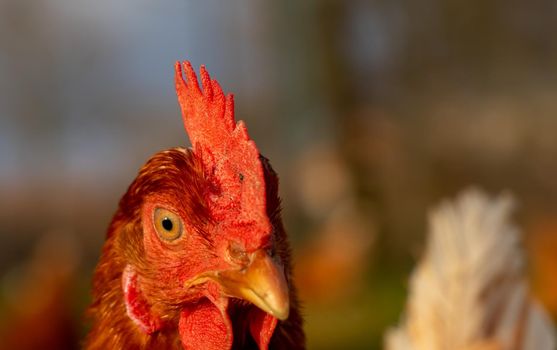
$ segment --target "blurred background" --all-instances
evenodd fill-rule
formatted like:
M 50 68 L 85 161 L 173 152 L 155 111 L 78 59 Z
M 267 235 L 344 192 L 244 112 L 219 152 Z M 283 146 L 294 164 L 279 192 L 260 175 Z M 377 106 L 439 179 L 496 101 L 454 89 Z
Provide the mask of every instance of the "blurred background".
M 117 202 L 143 163 L 154 153 L 165 148 L 190 145 L 182 127 L 173 86 L 173 63 L 189 58 L 196 67 L 203 63 L 226 90 L 236 93 L 236 117 L 246 121 L 252 137 L 280 175 L 285 223 L 294 246 L 297 282 L 304 302 L 309 349 L 380 349 L 384 330 L 397 323 L 404 305 L 408 277 L 424 245 L 428 208 L 473 183 L 493 193 L 512 190 L 520 205 L 515 219 L 524 231 L 533 290 L 555 319 L 557 315 L 557 50 L 557 3 L 552 0 L 517 1 L 477 0 L 279 1 L 97 0 L 0 0 L 0 339 L 12 349 L 34 348 L 31 332 L 54 349 L 75 349 L 85 330 L 81 316 L 89 300 L 90 278 Z

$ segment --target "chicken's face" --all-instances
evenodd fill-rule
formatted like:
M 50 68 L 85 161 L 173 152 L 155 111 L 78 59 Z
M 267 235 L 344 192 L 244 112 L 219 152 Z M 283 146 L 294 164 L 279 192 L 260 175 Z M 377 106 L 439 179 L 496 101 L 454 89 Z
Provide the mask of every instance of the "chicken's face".
M 129 193 L 142 194 L 143 200 L 136 210 L 129 210 L 139 214 L 140 219 L 130 225 L 130 232 L 120 236 L 119 243 L 128 258 L 122 279 L 127 314 L 143 332 L 150 334 L 168 326 L 178 318 L 180 334 L 184 345 L 195 345 L 202 348 L 200 339 L 191 334 L 203 334 L 218 348 L 228 348 L 232 343 L 234 333 L 243 334 L 250 331 L 253 338 L 262 345 L 268 342 L 278 319 L 286 319 L 289 311 L 288 289 L 280 257 L 275 254 L 275 240 L 272 231 L 257 241 L 251 240 L 249 234 L 252 227 L 227 227 L 226 221 L 217 222 L 211 219 L 202 195 L 208 183 L 201 172 L 195 170 L 195 156 L 188 150 L 172 150 L 155 156 L 132 186 Z M 194 340 L 196 344 L 188 344 L 188 340 Z M 171 176 L 180 175 L 182 180 Z M 166 186 L 158 186 L 163 181 Z M 129 196 L 123 198 L 125 204 Z
M 280 319 L 285 319 L 288 314 L 288 298 L 286 285 L 280 259 L 273 254 L 274 245 L 271 231 L 262 241 L 255 242 L 238 235 L 233 235 L 236 229 L 228 227 L 222 222 L 214 222 L 209 218 L 204 221 L 191 222 L 192 215 L 182 204 L 180 197 L 161 193 L 147 198 L 141 210 L 141 217 L 145 255 L 150 271 L 156 271 L 153 282 L 156 291 L 166 286 L 162 292 L 166 295 L 178 297 L 185 293 L 187 298 L 202 295 L 215 301 L 222 295 L 246 300 Z M 243 227 L 247 232 L 249 227 Z M 161 294 L 158 299 L 164 299 Z
M 232 112 L 232 97 L 225 98 L 216 81 L 211 81 L 202 67 L 203 94 L 199 88 L 191 66 L 185 65 L 189 85 L 182 78 L 181 67 L 177 65 L 177 89 L 186 127 L 194 146 L 193 150 L 175 149 L 157 154 L 147 163 L 120 203 L 123 212 L 119 214 L 124 222 L 117 243 L 125 253 L 126 265 L 122 274 L 122 285 L 127 315 L 145 334 L 152 334 L 166 327 L 178 327 L 182 345 L 189 349 L 225 349 L 231 347 L 235 337 L 244 337 L 249 333 L 260 348 L 266 349 L 278 320 L 287 320 L 289 313 L 289 290 L 280 251 L 286 248 L 277 245 L 276 229 L 283 229 L 275 214 L 279 211 L 276 190 L 276 179 L 247 135 L 243 124 L 235 125 Z

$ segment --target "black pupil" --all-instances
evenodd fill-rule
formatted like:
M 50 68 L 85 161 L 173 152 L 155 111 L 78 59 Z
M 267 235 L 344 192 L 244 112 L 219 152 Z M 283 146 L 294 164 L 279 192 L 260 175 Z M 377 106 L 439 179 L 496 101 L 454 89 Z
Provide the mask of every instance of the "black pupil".
M 171 231 L 173 227 L 173 223 L 171 219 L 167 217 L 165 217 L 162 221 L 162 226 L 165 230 L 170 231 Z

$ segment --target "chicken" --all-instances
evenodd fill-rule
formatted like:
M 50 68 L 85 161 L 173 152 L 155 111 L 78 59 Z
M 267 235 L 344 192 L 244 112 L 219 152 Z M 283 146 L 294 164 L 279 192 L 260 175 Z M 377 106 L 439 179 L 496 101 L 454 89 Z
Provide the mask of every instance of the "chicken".
M 509 196 L 502 196 L 492 199 L 479 190 L 467 190 L 454 202 L 445 202 L 430 215 L 431 229 L 425 254 L 413 275 L 410 284 L 410 295 L 407 307 L 407 313 L 401 325 L 387 333 L 385 349 L 392 350 L 554 350 L 556 343 L 554 326 L 543 308 L 529 294 L 524 271 L 524 256 L 518 229 L 510 222 L 509 218 L 513 203 Z
M 157 153 L 143 166 L 123 197 L 109 228 L 101 256 L 93 277 L 93 301 L 87 312 L 93 325 L 85 341 L 85 349 L 305 349 L 305 340 L 296 292 L 292 282 L 290 248 L 281 218 L 277 176 L 266 159 L 260 155 L 243 122 L 235 123 L 233 95 L 224 95 L 217 81 L 212 80 L 202 65 L 201 71 L 202 90 L 190 62 L 175 65 L 176 89 L 185 127 L 192 144 L 192 149 L 176 148 Z

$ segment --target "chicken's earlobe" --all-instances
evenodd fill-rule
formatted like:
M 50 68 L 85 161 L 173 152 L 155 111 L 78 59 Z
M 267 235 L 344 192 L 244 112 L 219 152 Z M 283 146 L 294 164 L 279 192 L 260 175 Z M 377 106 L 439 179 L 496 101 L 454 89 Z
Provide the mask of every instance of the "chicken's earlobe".
M 138 276 L 132 265 L 127 265 L 122 274 L 122 284 L 127 315 L 144 333 L 151 334 L 157 331 L 161 328 L 161 322 L 159 318 L 151 314 L 151 307 L 143 295 L 139 287 Z

